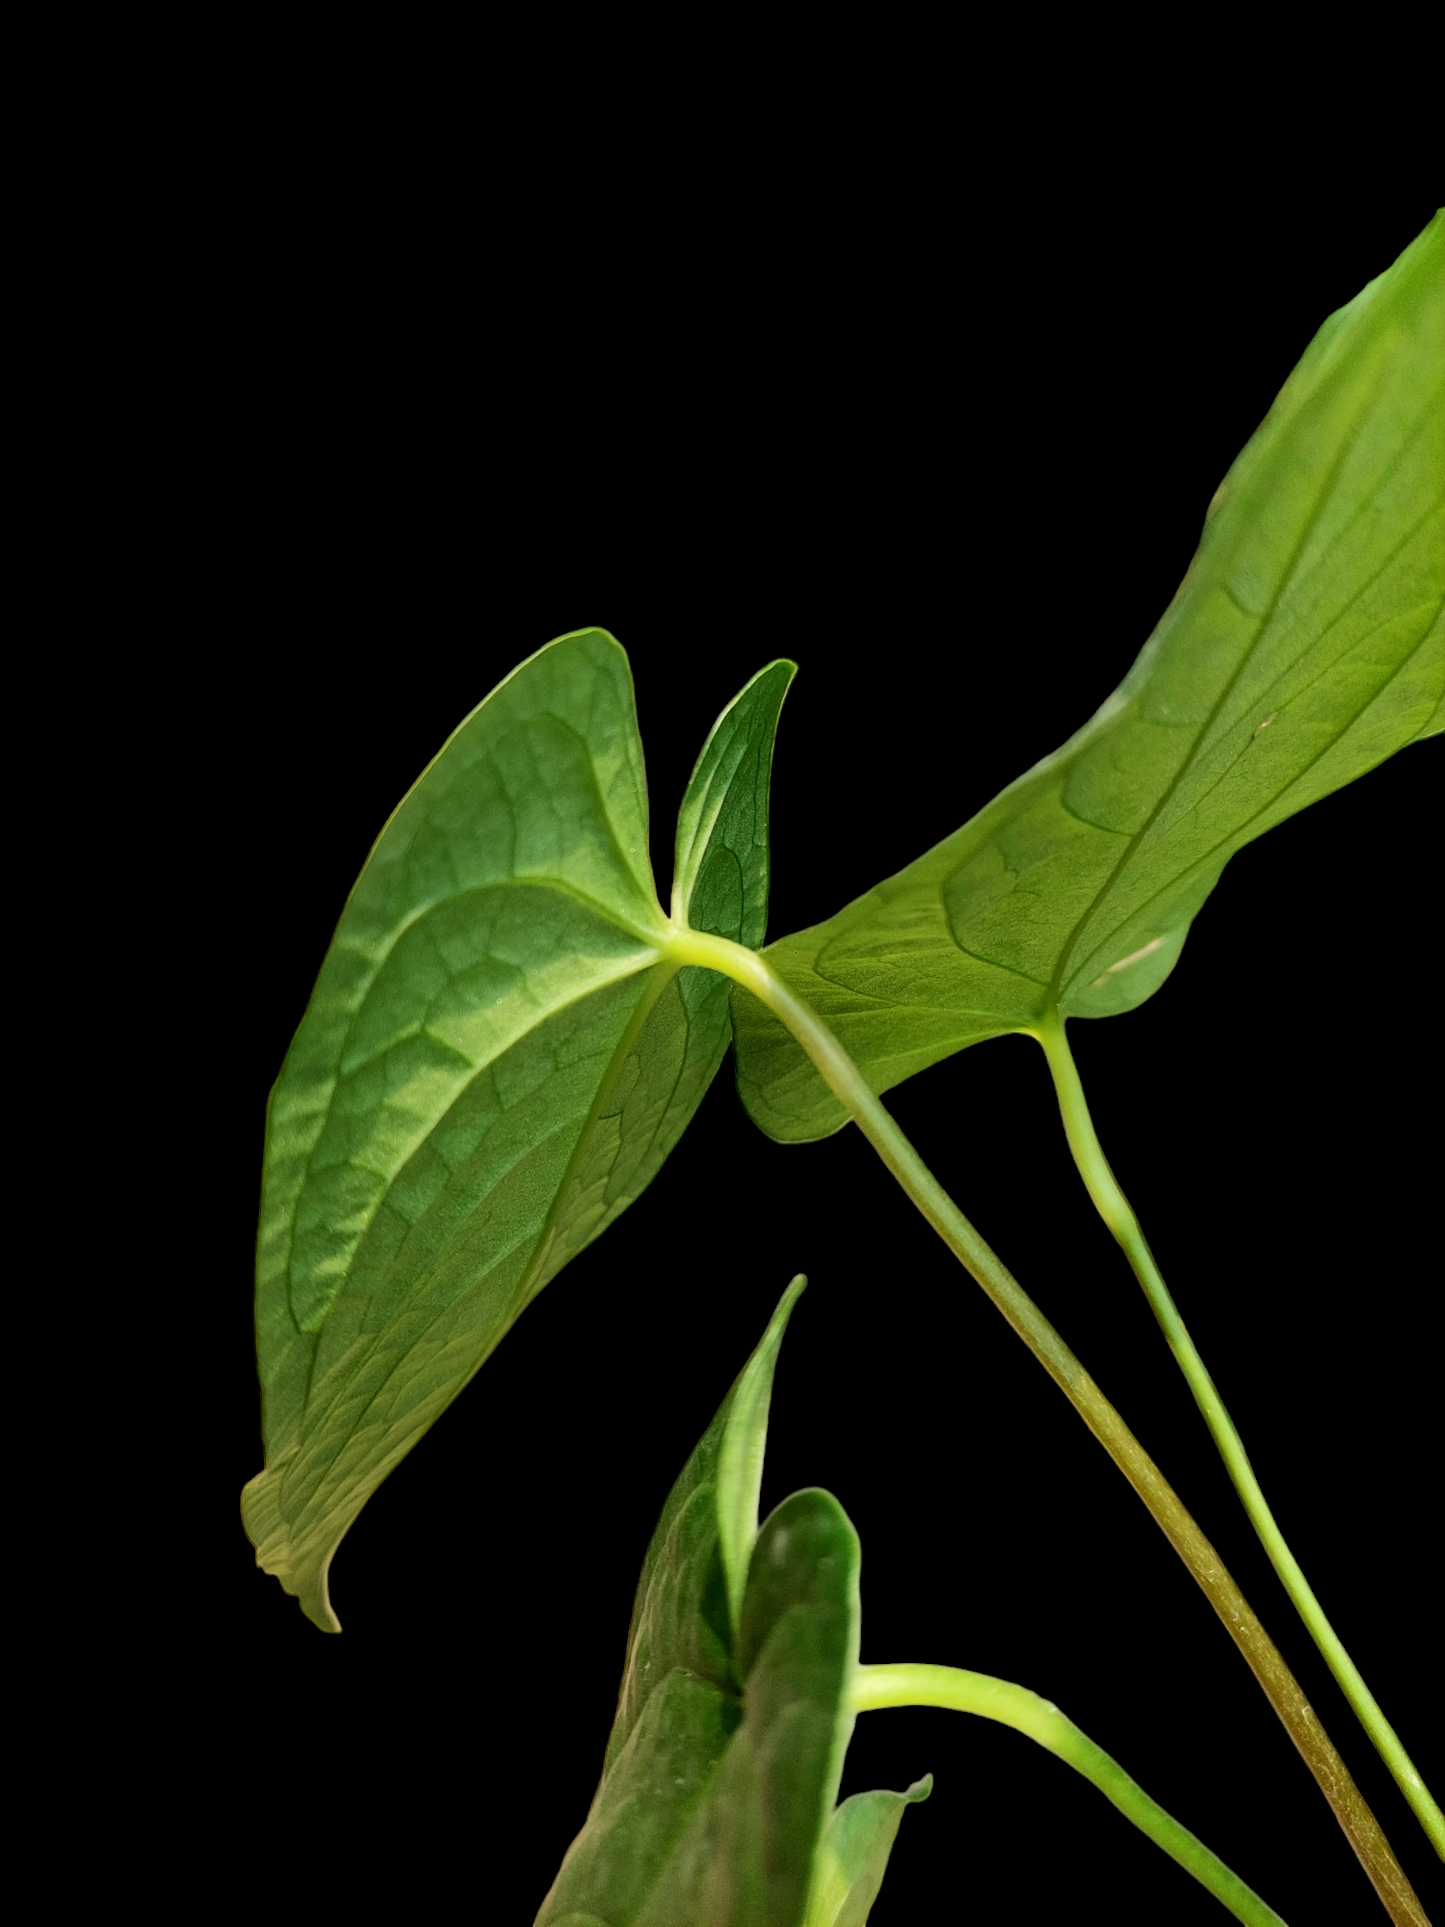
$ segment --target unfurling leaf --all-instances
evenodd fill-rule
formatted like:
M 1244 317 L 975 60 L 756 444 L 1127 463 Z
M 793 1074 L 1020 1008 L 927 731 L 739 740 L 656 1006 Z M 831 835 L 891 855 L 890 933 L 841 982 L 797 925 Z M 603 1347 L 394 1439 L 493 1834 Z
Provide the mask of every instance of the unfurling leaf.
M 334 1549 L 368 1497 L 464 1386 L 532 1298 L 646 1188 L 691 1118 L 730 1041 L 726 983 L 712 972 L 673 963 L 648 864 L 648 811 L 630 671 L 619 644 L 595 629 L 560 638 L 521 665 L 459 726 L 386 824 L 352 892 L 269 1103 L 255 1311 L 267 1468 L 245 1488 L 242 1513 L 259 1558 L 320 1626 L 335 1631 L 326 1577 Z M 683 806 L 695 929 L 760 941 L 766 916 L 766 811 L 773 728 L 792 665 L 774 664 L 753 681 L 717 724 Z
M 770 945 L 768 963 L 823 1018 L 878 1092 L 977 1041 L 1067 1016 L 1106 1016 L 1133 1008 L 1159 988 L 1229 857 L 1267 830 L 1445 725 L 1445 215 L 1441 215 L 1387 272 L 1325 323 L 1213 500 L 1199 549 L 1174 601 L 1118 691 L 1075 737 L 1012 784 L 954 835 L 827 921 Z M 838 1129 L 846 1117 L 788 1033 L 746 992 L 733 991 L 740 1093 L 756 1121 L 774 1138 L 802 1141 Z M 1098 632 L 1098 613 L 1061 606 L 1052 625 L 1029 616 L 1036 660 L 1020 674 L 1020 695 L 1071 637 Z M 988 725 L 986 715 L 960 712 L 960 740 Z
M 541 1927 L 861 1927 L 881 1882 L 902 1804 L 927 1792 L 923 1784 L 904 1795 L 869 1794 L 833 1808 L 853 1719 L 848 1699 L 859 1653 L 858 1541 L 833 1496 L 816 1488 L 792 1494 L 756 1531 L 756 1508 L 774 1366 L 786 1323 L 804 1281 L 797 1278 L 671 1492 L 648 1550 L 637 1595 L 617 1713 L 593 1807 L 536 1919 Z M 740 1612 L 729 1612 L 729 1581 L 742 1577 Z

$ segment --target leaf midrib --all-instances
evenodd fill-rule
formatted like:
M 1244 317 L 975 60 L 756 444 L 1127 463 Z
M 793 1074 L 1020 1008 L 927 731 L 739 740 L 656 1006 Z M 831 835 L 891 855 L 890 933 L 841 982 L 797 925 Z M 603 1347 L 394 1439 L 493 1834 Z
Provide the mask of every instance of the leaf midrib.
M 1304 778 L 1319 760 L 1331 752 L 1365 712 L 1380 698 L 1394 680 L 1410 665 L 1429 639 L 1428 632 L 1374 689 L 1338 732 L 1303 765 L 1292 774 L 1289 781 L 1225 836 L 1171 877 L 1139 905 L 1135 906 L 1114 930 L 1143 915 L 1158 898 L 1178 886 L 1182 878 L 1205 869 L 1221 850 L 1243 837 L 1239 847 L 1251 840 L 1245 833 L 1251 824 L 1275 806 L 1286 792 Z M 1101 948 L 1108 939 L 1100 937 Z
M 1376 570 L 1310 643 L 1310 649 L 1318 649 L 1353 612 L 1437 511 L 1442 498 L 1436 498 L 1384 559 Z M 1282 666 L 1269 684 L 1258 694 L 1255 707 L 1263 707 L 1285 679 L 1300 666 L 1301 657 L 1296 657 L 1293 661 Z M 1297 702 L 1335 670 L 1341 658 L 1337 656 L 1326 662 L 1289 699 L 1290 703 Z M 1196 800 L 1190 809 L 1197 809 L 1229 775 L 1249 747 L 1247 742 Z M 1379 630 L 1400 619 L 1402 612 L 1397 611 L 1383 621 L 1375 624 L 1357 637 L 1342 654 L 1347 655 L 1367 642 Z M 1338 733 L 1342 736 L 1357 718 L 1353 717 Z M 1422 603 L 1411 606 L 1422 607 L 1427 605 Z
M 492 1053 L 476 1062 L 447 1105 L 409 1145 L 390 1175 L 374 1172 L 390 1190 L 398 1174 L 437 1131 L 471 1090 L 477 1078 L 542 1025 L 571 1007 L 588 999 L 599 991 L 659 965 L 663 954 L 649 946 L 650 953 L 627 960 L 616 968 L 597 975 L 573 993 L 538 1009 L 529 1021 L 499 1045 Z M 287 1309 L 298 1335 L 319 1340 L 325 1321 L 311 1332 L 297 1322 L 291 1295 L 297 1212 L 294 1203 L 289 1218 L 286 1270 Z M 296 1196 L 298 1202 L 313 1174 L 316 1153 L 324 1133 L 324 1126 L 310 1152 Z M 347 1267 L 327 1305 L 327 1317 L 350 1278 L 353 1261 L 362 1241 L 358 1239 Z M 353 1157 L 343 1161 L 347 1168 L 370 1170 Z M 603 1078 L 611 1076 L 611 1067 Z
M 335 1067 L 329 1078 L 324 1103 L 315 1110 L 322 1121 L 310 1146 L 288 1212 L 285 1269 L 288 1314 L 291 1310 L 290 1295 L 296 1233 L 296 1207 L 315 1170 L 315 1161 L 335 1093 L 343 1076 L 351 1076 L 375 1062 L 391 1044 L 343 1071 L 348 1046 L 367 1000 L 400 939 L 428 914 L 465 896 L 534 888 L 553 891 L 581 905 L 652 952 L 652 957 L 633 960 L 624 967 L 596 979 L 590 987 L 539 1012 L 535 1020 L 515 1035 L 514 1043 L 567 1004 L 656 961 L 660 931 L 646 933 L 620 918 L 614 910 L 565 880 L 550 875 L 539 877 L 513 877 L 431 898 L 395 925 L 379 955 L 355 941 L 350 946 L 338 935 L 337 948 L 351 947 L 352 953 L 374 957 L 373 969 L 358 990 L 335 1055 Z M 503 1045 L 493 1057 L 482 1060 L 472 1068 L 475 1076 L 510 1045 Z M 409 1155 L 426 1139 L 422 1137 Z
M 1280 574 L 1266 608 L 1257 619 L 1254 633 L 1176 770 L 1114 866 L 1072 928 L 1048 984 L 1047 1008 L 1055 1011 L 1067 967 L 1085 927 L 1134 858 L 1147 834 L 1190 771 L 1220 714 L 1255 655 L 1289 588 L 1293 585 L 1302 556 L 1333 494 L 1343 467 L 1353 446 L 1353 431 L 1368 408 L 1373 405 L 1386 378 L 1383 370 L 1367 391 L 1352 415 L 1351 432 L 1341 436 L 1337 451 L 1300 530 L 1284 570 Z M 1226 569 L 1222 566 L 1219 579 L 1223 582 Z
M 526 879 L 509 879 L 496 884 L 480 885 L 434 900 L 416 916 L 408 919 L 406 928 L 411 928 L 433 910 L 452 906 L 463 899 L 535 887 L 553 889 L 588 909 L 654 953 L 659 955 L 658 934 L 644 935 L 617 917 L 583 892 L 550 883 L 536 885 Z M 337 1078 L 355 1076 L 380 1060 L 393 1047 L 395 1039 L 379 1045 L 372 1053 L 349 1064 L 345 1064 L 346 1048 L 362 1009 L 394 948 L 392 944 L 363 991 L 354 1011 L 350 1014 L 340 1050 Z M 599 983 L 613 980 L 610 975 L 599 979 Z M 476 1068 L 481 1069 L 486 1059 L 477 1063 Z M 567 1000 L 554 1007 L 563 1008 Z M 465 1062 L 472 1062 L 459 1052 Z M 457 1048 L 448 1044 L 448 1050 Z
M 1244 832 L 1311 770 L 1322 757 L 1337 747 L 1362 716 L 1418 654 L 1430 638 L 1428 625 L 1425 633 L 1356 710 L 1336 728 L 1334 735 L 1306 763 L 1292 770 L 1282 785 L 1208 849 L 1171 873 L 1149 896 L 1134 906 L 1106 933 L 1100 933 L 1096 944 L 1102 948 L 1116 931 L 1144 914 L 1154 902 L 1178 885 L 1181 879 L 1205 866 L 1217 853 L 1237 838 L 1250 839 Z M 1439 507 L 1442 498 L 1435 499 L 1371 577 L 1357 592 L 1311 646 L 1316 646 L 1350 614 Z M 1290 701 L 1297 701 L 1332 672 L 1339 658 L 1323 666 L 1318 675 L 1303 684 Z M 1359 648 L 1381 629 L 1400 619 L 1397 612 L 1362 633 L 1350 647 Z M 1261 707 L 1286 675 L 1299 666 L 1299 658 L 1282 669 L 1258 699 Z M 1190 808 L 1196 810 L 1228 775 L 1238 760 L 1237 756 Z M 1241 756 L 1249 751 L 1247 743 L 1240 752 Z M 1422 608 L 1429 605 L 1422 602 L 1411 607 Z
M 631 1046 L 678 967 L 660 956 L 651 967 L 657 969 L 657 980 L 641 999 L 618 1041 L 600 1080 L 564 1174 L 537 1238 L 532 1259 L 495 1331 L 459 1386 L 459 1392 L 482 1365 L 530 1300 L 540 1259 L 555 1228 L 563 1200 L 567 1197 L 571 1180 L 604 1101 Z M 418 1333 L 404 1358 L 398 1358 L 380 1381 L 365 1405 L 360 1408 L 338 1444 L 330 1440 L 329 1458 L 333 1467 L 340 1459 L 373 1405 L 381 1398 L 399 1368 L 424 1339 L 426 1334 L 451 1306 L 440 1307 Z M 301 1412 L 301 1423 L 327 1409 L 319 1406 L 314 1414 L 310 1408 L 311 1378 L 324 1325 L 313 1334 L 305 1334 L 315 1339 L 307 1365 L 307 1384 Z M 309 1500 L 289 1529 L 297 1532 L 309 1529 L 304 1522 L 313 1501 Z M 328 1407 L 344 1392 L 345 1382 L 338 1384 Z M 332 1306 L 346 1285 L 344 1278 L 332 1300 Z M 324 1480 L 315 1497 L 327 1489 Z

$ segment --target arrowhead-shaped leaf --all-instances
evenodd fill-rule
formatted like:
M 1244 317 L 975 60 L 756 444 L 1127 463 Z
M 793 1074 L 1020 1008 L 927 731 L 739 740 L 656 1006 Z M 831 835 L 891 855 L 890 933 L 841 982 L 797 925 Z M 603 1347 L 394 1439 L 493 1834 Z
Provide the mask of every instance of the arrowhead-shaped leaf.
M 336 1545 L 371 1493 L 473 1375 L 530 1300 L 649 1184 L 697 1107 L 730 1041 L 725 981 L 710 971 L 673 964 L 649 869 L 647 801 L 630 672 L 622 649 L 602 631 L 563 636 L 523 664 L 459 726 L 385 826 L 349 899 L 270 1101 L 257 1266 L 257 1329 L 267 1467 L 244 1491 L 243 1515 L 258 1556 L 320 1626 L 335 1630 L 326 1577 Z M 699 763 L 709 807 L 685 801 L 693 873 L 736 875 L 725 928 L 694 922 L 714 935 L 764 927 L 767 780 L 778 704 L 758 699 L 779 682 L 776 665 L 755 680 L 712 733 L 736 746 L 725 768 Z M 739 822 L 748 824 L 748 862 L 735 858 Z
M 1229 856 L 1276 824 L 1445 724 L 1445 214 L 1385 273 L 1324 324 L 1212 503 L 1199 550 L 1174 601 L 1119 690 L 1071 741 L 1026 773 L 954 835 L 827 921 L 769 946 L 771 966 L 826 1020 L 878 1092 L 976 1041 L 1062 1016 L 1105 1016 L 1133 1008 L 1160 987 Z M 805 1140 L 838 1128 L 845 1115 L 789 1036 L 751 997 L 733 992 L 740 1090 L 755 1120 L 775 1138 Z M 1050 649 L 1097 628 L 1098 616 L 1061 609 Z M 969 713 L 959 728 L 974 731 L 988 720 Z
M 794 1493 L 756 1530 L 756 1508 L 774 1366 L 783 1331 L 804 1280 L 797 1278 L 674 1487 L 649 1547 L 637 1595 L 617 1713 L 594 1805 L 537 1917 L 537 1927 L 808 1927 L 866 1920 L 898 1822 L 888 1804 L 923 1794 L 862 1796 L 832 1811 L 853 1718 L 847 1701 L 858 1650 L 858 1542 L 836 1499 L 818 1489 Z M 830 1913 L 809 1911 L 816 1861 Z M 728 1608 L 739 1556 L 746 1571 L 736 1616 Z

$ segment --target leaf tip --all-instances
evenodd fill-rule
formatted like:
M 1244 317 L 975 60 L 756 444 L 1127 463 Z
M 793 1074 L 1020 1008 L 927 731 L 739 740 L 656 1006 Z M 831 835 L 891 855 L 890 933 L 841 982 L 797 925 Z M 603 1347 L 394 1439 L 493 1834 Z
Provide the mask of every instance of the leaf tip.
M 729 1394 L 728 1412 L 719 1447 L 716 1502 L 720 1548 L 728 1595 L 730 1624 L 737 1637 L 750 1560 L 757 1537 L 759 1503 L 774 1371 L 778 1353 L 792 1311 L 808 1282 L 806 1274 L 795 1274 L 783 1294 L 762 1337 Z
M 305 1616 L 324 1633 L 340 1633 L 342 1627 L 329 1598 L 329 1568 L 341 1535 L 318 1557 L 313 1549 L 299 1556 L 281 1507 L 279 1470 L 268 1467 L 249 1481 L 240 1494 L 243 1525 L 255 1550 L 257 1567 L 275 1577 L 285 1591 L 296 1597 Z

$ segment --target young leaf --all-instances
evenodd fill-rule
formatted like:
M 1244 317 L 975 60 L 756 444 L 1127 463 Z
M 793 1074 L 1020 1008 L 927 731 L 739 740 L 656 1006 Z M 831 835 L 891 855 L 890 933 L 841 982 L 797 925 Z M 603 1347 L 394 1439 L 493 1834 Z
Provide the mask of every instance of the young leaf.
M 638 1589 L 618 1710 L 593 1807 L 536 1919 L 543 1927 L 863 1927 L 880 1889 L 903 1808 L 932 1790 L 927 1778 L 900 1794 L 876 1792 L 855 1796 L 830 1812 L 856 1711 L 899 1705 L 947 1706 L 1013 1725 L 1066 1760 L 1242 1919 L 1278 1922 L 1262 1901 L 1049 1702 L 1008 1682 L 944 1666 L 858 1666 L 858 1544 L 852 1527 L 831 1495 L 814 1489 L 794 1494 L 774 1511 L 753 1544 L 757 1468 L 761 1467 L 774 1366 L 786 1322 L 805 1281 L 797 1278 L 677 1481 L 649 1546 Z M 723 1519 L 730 1511 L 744 1523 L 739 1543 L 752 1545 L 740 1614 L 729 1617 Z
M 733 1659 L 742 1691 L 674 1663 L 648 1695 L 620 1750 L 612 1753 L 591 1812 L 537 1917 L 537 1927 L 596 1920 L 608 1927 L 803 1927 L 816 1853 L 836 1792 L 853 1719 L 848 1700 L 858 1641 L 858 1546 L 852 1527 L 831 1494 L 814 1490 L 795 1493 L 773 1512 L 759 1535 L 749 1570 L 740 1637 Z M 679 1532 L 687 1507 L 674 1516 L 673 1538 L 695 1570 L 705 1534 Z
M 532 1297 L 646 1188 L 682 1132 L 716 1071 L 730 1038 L 725 983 L 711 972 L 674 964 L 649 871 L 647 802 L 630 672 L 618 643 L 595 629 L 560 638 L 521 665 L 456 730 L 386 824 L 348 901 L 269 1105 L 257 1271 L 257 1329 L 267 1467 L 243 1493 L 243 1514 L 261 1566 L 276 1575 L 318 1625 L 336 1631 L 326 1580 L 334 1549 L 370 1494 L 473 1375 Z M 767 776 L 777 709 L 744 692 L 750 723 L 729 734 L 726 714 L 713 733 L 741 742 L 730 769 L 748 789 L 741 813 L 765 845 Z M 696 870 L 708 872 L 718 838 L 737 837 L 729 768 L 707 773 L 714 805 L 689 844 Z M 766 860 L 738 866 L 742 924 L 762 932 Z
M 638 1589 L 618 1707 L 598 1793 L 538 1918 L 538 1927 L 592 1919 L 614 1927 L 684 1927 L 797 1927 L 803 1918 L 815 1848 L 832 1803 L 851 1722 L 846 1695 L 857 1662 L 857 1537 L 834 1499 L 819 1491 L 793 1494 L 756 1535 L 756 1500 L 773 1372 L 784 1329 L 805 1281 L 797 1277 L 676 1483 L 649 1546 Z M 747 1567 L 735 1632 L 729 1616 L 724 1546 L 730 1534 Z
M 802 1927 L 817 1848 L 834 1803 L 854 1719 L 848 1695 L 858 1656 L 858 1540 L 850 1522 L 832 1495 L 816 1489 L 796 1492 L 774 1510 L 760 1532 L 749 1569 L 737 1655 L 744 1688 L 741 1720 L 701 1802 L 663 1870 L 638 1927 Z
M 768 963 L 823 1018 L 878 1092 L 978 1040 L 1066 1016 L 1103 1016 L 1133 1008 L 1156 990 L 1175 964 L 1189 927 L 1231 855 L 1273 826 L 1445 724 L 1445 213 L 1387 271 L 1324 324 L 1211 504 L 1200 547 L 1175 599 L 1119 690 L 1072 740 L 1021 777 L 953 836 L 825 922 L 769 946 Z M 787 1033 L 749 996 L 733 994 L 740 1090 L 753 1117 L 773 1137 L 800 1141 L 838 1129 L 845 1115 Z
M 781 703 L 796 672 L 796 663 L 783 659 L 768 665 L 749 682 L 715 724 L 692 775 L 677 822 L 672 916 L 690 927 L 756 948 L 764 939 L 769 886 L 768 806 L 772 751 Z
M 878 1896 L 905 1806 L 928 1799 L 932 1789 L 932 1775 L 927 1775 L 902 1793 L 875 1791 L 854 1795 L 835 1808 L 819 1848 L 805 1927 L 865 1927 L 872 1907 Z
M 806 1279 L 800 1274 L 789 1284 L 764 1334 L 672 1488 L 646 1553 L 635 1600 L 617 1711 L 606 1754 L 604 1778 L 627 1743 L 651 1695 L 674 1667 L 683 1667 L 724 1687 L 736 1688 L 732 1657 L 749 1563 L 757 1533 L 757 1509 L 773 1378 L 782 1337 Z
M 776 1356 L 792 1310 L 807 1281 L 801 1273 L 789 1285 L 760 1344 L 732 1389 L 729 1417 L 719 1445 L 716 1487 L 716 1508 L 721 1555 L 727 1589 L 731 1635 L 737 1640 L 750 1562 L 758 1531 L 758 1510 Z

